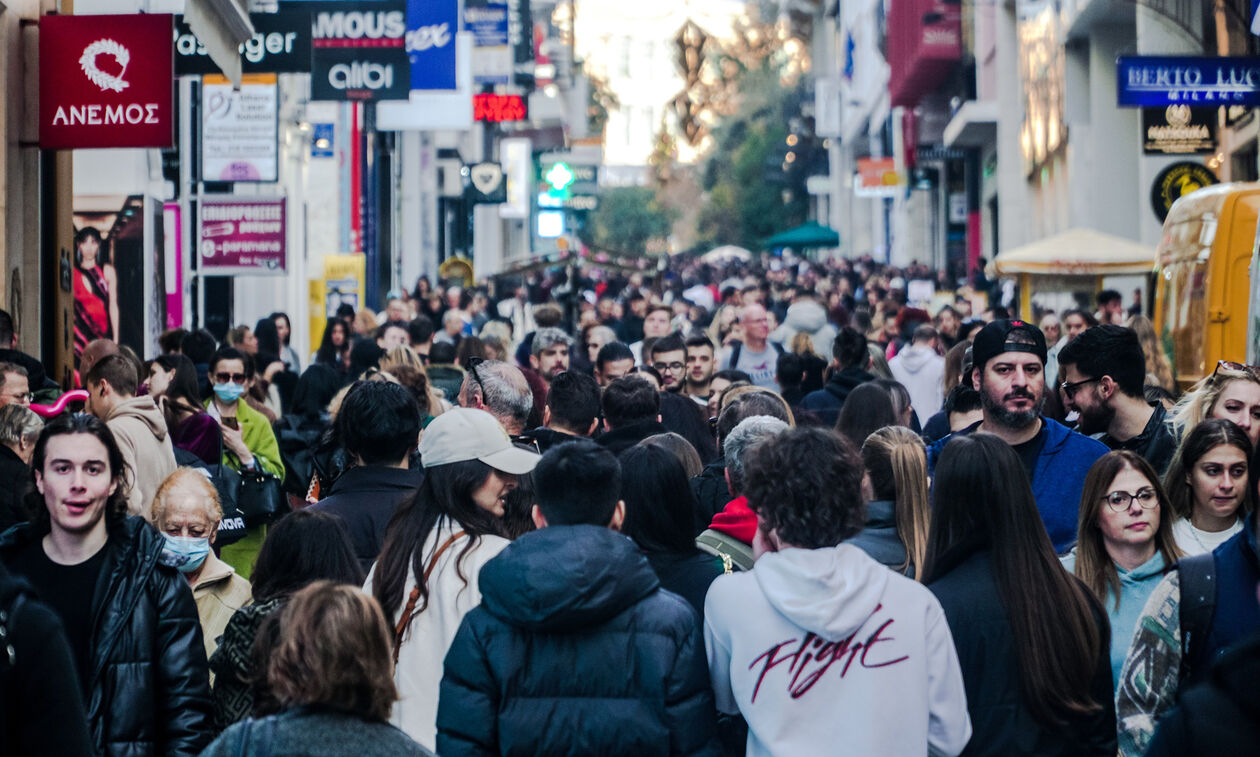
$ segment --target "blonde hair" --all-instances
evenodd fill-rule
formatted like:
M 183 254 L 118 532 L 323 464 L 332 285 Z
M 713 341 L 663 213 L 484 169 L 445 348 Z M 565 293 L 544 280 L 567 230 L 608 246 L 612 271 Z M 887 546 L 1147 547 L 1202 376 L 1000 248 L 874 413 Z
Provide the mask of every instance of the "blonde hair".
M 869 372 L 879 378 L 885 378 L 889 379 L 893 378 L 891 372 L 884 350 L 878 343 L 870 343 L 867 348 L 870 361 Z
M 1145 357 L 1145 369 L 1146 373 L 1155 377 L 1157 385 L 1169 391 L 1175 391 L 1174 379 L 1171 364 L 1160 343 L 1153 325 L 1149 318 L 1139 315 L 1134 315 L 1128 320 L 1127 326 L 1135 332 L 1138 338 Z
M 206 474 L 200 470 L 189 467 L 179 467 L 163 481 L 155 492 L 150 510 L 151 522 L 160 529 L 164 523 L 170 498 L 177 493 L 188 494 L 202 498 L 211 528 L 217 528 L 223 516 L 218 493 Z
M 807 333 L 802 331 L 795 334 L 790 343 L 790 352 L 800 355 L 817 355 L 814 349 L 813 338 Z
M 397 365 L 407 365 L 426 373 L 423 362 L 418 355 L 410 346 L 403 345 L 389 349 L 379 360 L 380 370 L 388 372 Z
M 1234 381 L 1249 381 L 1260 385 L 1260 378 L 1248 370 L 1239 370 L 1219 365 L 1214 373 L 1198 382 L 1191 390 L 1184 395 L 1171 412 L 1174 434 L 1179 439 L 1207 418 L 1227 385 Z
M 915 580 L 922 581 L 925 566 L 931 515 L 929 495 L 926 449 L 923 440 L 906 427 L 889 426 L 876 430 L 867 437 L 861 448 L 862 459 L 877 498 L 894 500 L 897 535 L 906 550 L 906 563 L 899 567 L 903 573 L 912 567 Z

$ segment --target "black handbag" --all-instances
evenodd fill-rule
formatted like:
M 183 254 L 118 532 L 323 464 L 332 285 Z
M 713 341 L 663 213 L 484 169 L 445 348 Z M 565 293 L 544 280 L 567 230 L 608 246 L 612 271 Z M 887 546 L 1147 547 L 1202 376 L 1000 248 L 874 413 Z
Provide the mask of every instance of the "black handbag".
M 288 509 L 280 479 L 259 469 L 251 470 L 246 469 L 238 472 L 240 482 L 237 498 L 237 507 L 242 514 L 247 528 L 262 524 L 270 524 Z

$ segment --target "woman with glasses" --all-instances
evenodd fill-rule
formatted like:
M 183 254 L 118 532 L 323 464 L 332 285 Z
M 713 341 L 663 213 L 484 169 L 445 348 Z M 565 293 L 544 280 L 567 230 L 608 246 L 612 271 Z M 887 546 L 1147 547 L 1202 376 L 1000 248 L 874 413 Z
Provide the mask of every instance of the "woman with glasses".
M 1219 418 L 1234 421 L 1246 434 L 1254 448 L 1260 441 L 1260 368 L 1227 361 L 1220 361 L 1212 374 L 1201 381 L 1181 399 L 1171 412 L 1174 434 L 1180 439 L 1207 418 Z
M 243 401 L 251 377 L 247 371 L 247 360 L 243 354 L 232 348 L 220 348 L 210 362 L 209 376 L 212 384 L 213 395 L 206 403 L 207 412 L 218 421 L 223 442 L 222 463 L 236 470 L 259 470 L 283 479 L 284 469 L 275 435 L 266 417 Z
M 1120 673 L 1137 621 L 1148 598 L 1164 575 L 1182 554 L 1174 541 L 1172 525 L 1176 516 L 1153 468 L 1147 461 L 1132 451 L 1119 450 L 1108 453 L 1094 463 L 1085 481 L 1079 513 L 1077 546 L 1061 559 L 1065 567 L 1087 585 L 1103 604 L 1109 616 L 1112 630 L 1110 656 L 1114 682 L 1118 685 Z
M 1254 509 L 1255 491 L 1250 484 L 1249 467 L 1253 446 L 1244 430 L 1231 421 L 1213 418 L 1201 422 L 1185 437 L 1165 477 L 1164 483 L 1170 503 L 1180 519 L 1172 526 L 1177 547 L 1188 556 L 1211 552 L 1242 529 L 1242 517 Z

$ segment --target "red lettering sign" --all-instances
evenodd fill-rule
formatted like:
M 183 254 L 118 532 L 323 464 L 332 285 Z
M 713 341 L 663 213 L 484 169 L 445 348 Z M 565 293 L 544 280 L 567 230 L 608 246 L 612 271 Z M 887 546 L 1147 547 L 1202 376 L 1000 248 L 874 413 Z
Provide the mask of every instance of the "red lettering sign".
M 521 95 L 483 93 L 474 95 L 474 120 L 485 122 L 506 122 L 527 120 L 527 111 L 524 99 Z
M 45 149 L 137 147 L 170 148 L 174 142 L 173 17 L 167 13 L 126 15 L 44 16 L 40 18 L 39 81 L 40 146 Z

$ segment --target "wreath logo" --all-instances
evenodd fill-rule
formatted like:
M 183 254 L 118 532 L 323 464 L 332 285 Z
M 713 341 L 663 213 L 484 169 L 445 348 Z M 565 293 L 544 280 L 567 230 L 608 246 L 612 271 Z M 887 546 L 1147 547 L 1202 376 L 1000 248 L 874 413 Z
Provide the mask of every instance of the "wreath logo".
M 120 93 L 130 84 L 122 78 L 129 63 L 130 57 L 129 51 L 119 43 L 111 39 L 100 39 L 88 45 L 84 50 L 79 62 L 82 69 L 87 78 L 103 90 L 112 90 Z M 119 75 L 113 75 L 97 67 L 97 57 L 102 54 L 111 55 L 121 68 Z

